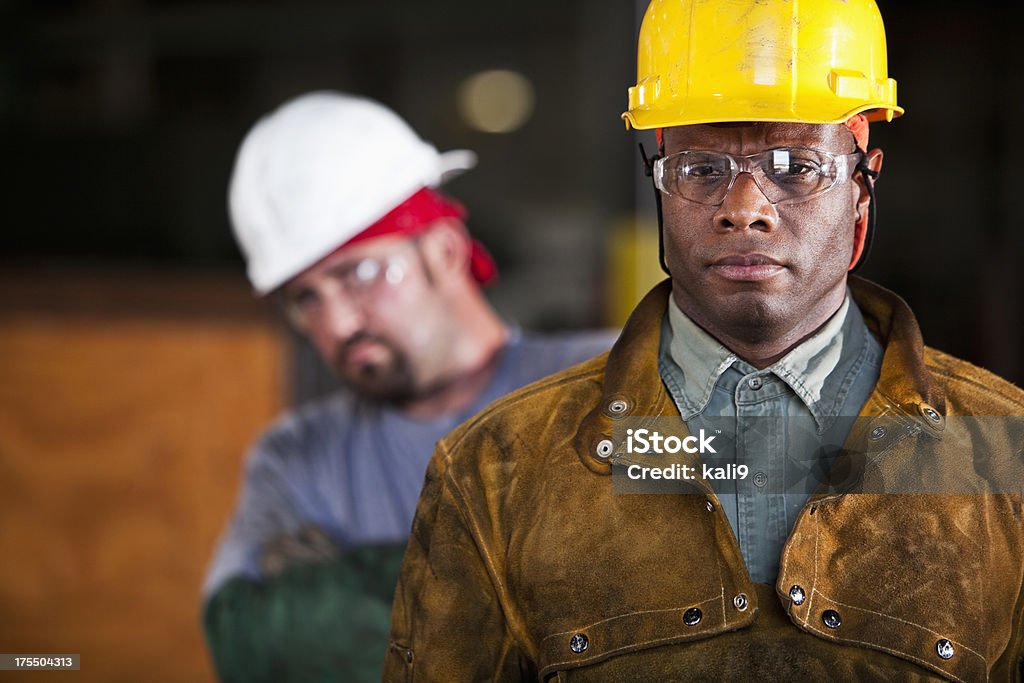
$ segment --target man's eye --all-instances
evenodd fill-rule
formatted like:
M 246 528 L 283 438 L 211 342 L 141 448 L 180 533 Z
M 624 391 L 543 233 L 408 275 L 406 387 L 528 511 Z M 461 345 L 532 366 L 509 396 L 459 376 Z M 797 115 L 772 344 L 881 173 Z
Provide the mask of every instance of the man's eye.
M 334 269 L 331 274 L 338 283 L 349 292 L 364 290 L 375 283 L 381 273 L 381 265 L 379 261 L 373 258 L 368 258 L 352 263 L 348 263 Z
M 815 158 L 813 154 L 800 150 L 775 150 L 770 161 L 770 166 L 767 170 L 773 177 L 784 179 L 811 179 L 824 175 L 824 168 L 820 159 Z
M 817 168 L 809 163 L 792 162 L 781 171 L 786 175 L 795 176 L 807 175 L 817 173 Z
M 357 288 L 361 288 L 373 284 L 380 274 L 382 269 L 381 263 L 375 259 L 364 259 L 357 264 L 345 273 L 344 279 L 347 286 Z
M 822 169 L 816 163 L 792 160 L 785 164 L 777 164 L 773 166 L 768 170 L 768 174 L 777 182 L 788 182 L 795 183 L 816 182 L 824 176 Z
M 683 177 L 701 179 L 715 179 L 725 177 L 729 173 L 718 166 L 711 164 L 691 164 L 687 165 L 680 170 Z
M 319 296 L 311 290 L 303 290 L 290 298 L 291 305 L 298 309 L 306 311 L 314 309 L 320 302 Z

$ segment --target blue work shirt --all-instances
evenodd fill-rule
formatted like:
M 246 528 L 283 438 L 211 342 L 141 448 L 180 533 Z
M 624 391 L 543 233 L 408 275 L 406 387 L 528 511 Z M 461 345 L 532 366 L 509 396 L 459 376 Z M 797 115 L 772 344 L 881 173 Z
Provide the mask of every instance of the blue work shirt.
M 848 292 L 842 304 L 821 329 L 769 367 L 759 370 L 738 357 L 686 316 L 671 297 L 662 326 L 659 360 L 660 375 L 690 432 L 725 430 L 729 438 L 719 439 L 715 464 L 747 465 L 748 477 L 711 481 L 736 536 L 753 581 L 773 584 L 778 573 L 780 554 L 799 513 L 818 483 L 827 477 L 832 460 L 852 428 L 855 419 L 879 378 L 883 350 L 865 326 L 860 310 Z
M 367 400 L 345 389 L 284 415 L 259 439 L 249 454 L 240 498 L 233 516 L 220 541 L 202 589 L 207 597 L 235 575 L 260 579 L 259 557 L 264 542 L 284 534 L 291 534 L 310 524 L 320 527 L 341 547 L 350 548 L 365 544 L 403 542 L 409 534 L 425 472 L 437 440 L 499 397 L 531 382 L 606 351 L 615 340 L 612 331 L 548 336 L 524 335 L 513 329 L 492 378 L 477 400 L 464 410 L 428 419 L 416 419 L 388 404 Z

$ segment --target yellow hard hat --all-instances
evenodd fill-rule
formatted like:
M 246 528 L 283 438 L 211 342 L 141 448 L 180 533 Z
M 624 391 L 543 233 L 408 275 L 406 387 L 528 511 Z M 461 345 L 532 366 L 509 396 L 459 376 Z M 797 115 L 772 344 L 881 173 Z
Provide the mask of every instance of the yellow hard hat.
M 645 129 L 714 122 L 755 121 L 818 123 L 840 123 L 863 111 L 870 120 L 890 120 L 904 112 L 896 103 L 896 81 L 888 77 L 884 25 L 874 0 L 652 0 L 644 17 L 639 36 L 637 85 L 628 89 L 628 111 L 621 116 L 630 128 Z

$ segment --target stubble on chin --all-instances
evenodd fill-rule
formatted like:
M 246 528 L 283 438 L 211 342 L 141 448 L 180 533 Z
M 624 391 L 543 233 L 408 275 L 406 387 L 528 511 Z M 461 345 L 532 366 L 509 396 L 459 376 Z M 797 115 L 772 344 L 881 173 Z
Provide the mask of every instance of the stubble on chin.
M 705 312 L 708 318 L 704 325 L 711 328 L 719 335 L 742 341 L 748 344 L 760 344 L 774 341 L 786 326 L 783 313 L 769 299 L 770 295 L 731 297 L 720 303 L 715 310 Z
M 415 380 L 410 361 L 407 355 L 389 340 L 378 336 L 361 335 L 341 346 L 334 355 L 332 364 L 336 374 L 345 385 L 356 393 L 372 400 L 395 404 L 402 404 L 416 397 L 417 392 Z M 387 359 L 381 362 L 361 364 L 354 367 L 348 362 L 348 351 L 357 344 L 370 340 L 387 348 Z

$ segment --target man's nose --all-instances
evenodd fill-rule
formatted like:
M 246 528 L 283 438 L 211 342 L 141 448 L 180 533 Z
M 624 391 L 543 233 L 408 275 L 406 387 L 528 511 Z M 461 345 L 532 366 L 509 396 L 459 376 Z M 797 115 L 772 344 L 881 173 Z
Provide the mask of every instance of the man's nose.
M 324 331 L 330 333 L 336 340 L 343 341 L 351 337 L 362 328 L 364 323 L 362 308 L 348 296 L 343 293 L 337 293 L 325 299 L 322 319 L 324 327 Z
M 776 228 L 778 217 L 776 209 L 761 190 L 754 178 L 749 172 L 742 172 L 737 177 L 732 187 L 728 192 L 722 204 L 712 219 L 716 229 L 724 231 L 753 229 L 769 232 Z

